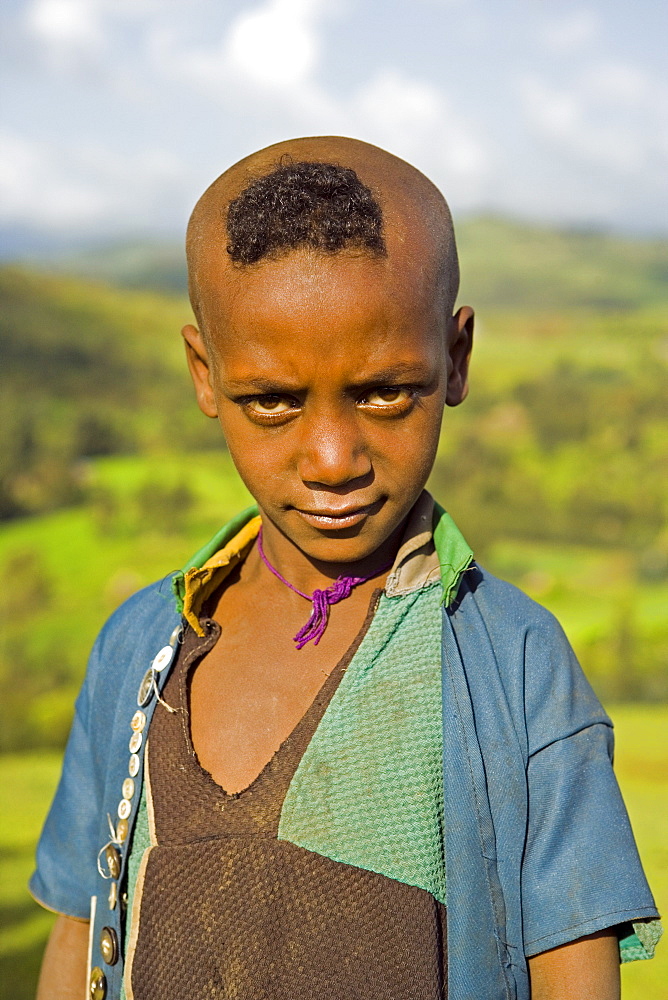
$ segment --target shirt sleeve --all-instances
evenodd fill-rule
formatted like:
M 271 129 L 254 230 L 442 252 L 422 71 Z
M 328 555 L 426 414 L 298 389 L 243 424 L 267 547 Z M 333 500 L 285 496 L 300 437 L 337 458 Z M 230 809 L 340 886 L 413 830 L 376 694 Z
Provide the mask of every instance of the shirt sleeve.
M 99 835 L 99 809 L 102 798 L 102 778 L 96 767 L 96 755 L 92 740 L 91 725 L 94 680 L 97 672 L 101 637 L 91 653 L 87 675 L 76 703 L 73 722 L 66 749 L 60 780 L 37 847 L 37 867 L 28 885 L 31 893 L 40 904 L 53 911 L 81 919 L 89 919 L 91 895 L 95 892 L 94 882 Z
M 651 957 L 660 933 L 655 905 L 641 865 L 625 806 L 612 767 L 613 738 L 611 725 L 598 722 L 544 746 L 528 760 L 529 813 L 528 830 L 522 874 L 523 917 L 526 955 L 531 956 L 606 928 L 619 927 L 621 960 Z

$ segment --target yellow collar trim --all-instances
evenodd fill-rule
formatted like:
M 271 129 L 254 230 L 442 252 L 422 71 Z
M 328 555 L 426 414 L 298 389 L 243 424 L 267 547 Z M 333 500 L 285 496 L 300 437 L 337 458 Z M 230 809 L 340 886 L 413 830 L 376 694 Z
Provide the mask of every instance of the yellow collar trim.
M 394 565 L 386 581 L 385 592 L 388 597 L 400 597 L 440 581 L 443 587 L 446 606 L 454 599 L 462 574 L 472 564 L 473 554 L 451 519 L 434 501 L 426 489 L 418 499 L 409 517 Z M 183 615 L 199 637 L 204 635 L 199 619 L 204 603 L 248 553 L 258 534 L 262 523 L 258 514 L 245 524 L 235 536 L 200 567 L 192 567 L 183 574 Z
M 183 602 L 183 615 L 199 637 L 205 635 L 198 620 L 204 603 L 246 555 L 258 535 L 261 525 L 261 516 L 256 516 L 251 520 L 220 550 L 213 555 L 201 568 L 193 567 L 184 574 L 185 592 Z

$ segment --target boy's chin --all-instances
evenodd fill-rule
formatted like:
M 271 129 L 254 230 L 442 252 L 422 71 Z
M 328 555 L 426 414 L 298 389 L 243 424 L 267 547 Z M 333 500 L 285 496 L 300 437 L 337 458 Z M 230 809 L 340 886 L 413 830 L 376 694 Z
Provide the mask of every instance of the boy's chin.
M 396 541 L 391 537 L 396 534 L 398 526 L 396 520 L 388 517 L 388 512 L 382 509 L 377 512 L 371 512 L 352 524 L 340 525 L 333 523 L 319 524 L 312 519 L 305 519 L 297 510 L 289 512 L 290 516 L 278 524 L 279 529 L 308 557 L 316 561 L 343 564 L 355 564 L 371 558 L 379 550 L 385 548 L 387 543 Z M 402 526 L 405 518 L 401 518 L 398 525 Z

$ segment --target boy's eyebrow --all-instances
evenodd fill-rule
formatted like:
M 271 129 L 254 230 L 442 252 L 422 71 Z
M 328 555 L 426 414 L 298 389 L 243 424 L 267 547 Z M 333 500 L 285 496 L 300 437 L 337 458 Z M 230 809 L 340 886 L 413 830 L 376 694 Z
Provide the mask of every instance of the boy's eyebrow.
M 355 380 L 353 384 L 361 387 L 371 384 L 393 384 L 404 381 L 418 380 L 419 381 L 433 378 L 434 372 L 432 366 L 427 365 L 423 362 L 409 362 L 397 361 L 386 367 L 373 371 L 367 376 L 363 376 Z
M 289 385 L 285 382 L 280 386 L 278 377 L 273 378 L 260 376 L 249 376 L 234 378 L 223 378 L 222 380 L 227 390 L 231 392 L 242 392 L 246 393 L 255 392 L 263 394 L 275 394 L 281 391 L 297 391 L 296 385 Z
M 363 388 L 372 385 L 391 385 L 407 381 L 432 381 L 434 374 L 432 367 L 418 362 L 398 362 L 358 377 L 350 383 L 350 388 Z M 274 394 L 281 392 L 296 392 L 304 388 L 289 378 L 254 375 L 242 377 L 223 379 L 228 391 L 251 392 Z

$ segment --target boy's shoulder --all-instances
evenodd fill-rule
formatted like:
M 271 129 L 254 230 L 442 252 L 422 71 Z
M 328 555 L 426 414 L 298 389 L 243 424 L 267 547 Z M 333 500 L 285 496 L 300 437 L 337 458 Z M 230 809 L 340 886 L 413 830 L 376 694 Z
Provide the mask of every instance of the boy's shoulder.
M 551 743 L 597 723 L 611 728 L 612 724 L 586 677 L 561 624 L 553 613 L 512 584 L 498 578 L 476 564 L 466 575 L 449 615 L 472 696 L 480 706 L 494 700 L 492 689 L 495 679 L 503 691 L 503 702 L 526 733 L 528 753 L 533 753 Z
M 566 641 L 563 628 L 554 614 L 515 585 L 493 574 L 475 561 L 465 574 L 458 594 L 450 609 L 453 615 L 470 604 L 474 604 L 478 612 L 484 620 L 486 627 L 494 632 L 507 633 L 517 635 L 518 631 L 537 630 Z
M 172 586 L 176 573 L 171 573 L 138 590 L 116 608 L 106 621 L 98 635 L 97 644 L 136 642 L 139 637 L 145 636 L 147 631 L 161 631 L 165 623 L 175 617 L 178 613 Z
M 177 575 L 177 571 L 172 571 L 161 577 L 152 581 L 131 594 L 120 603 L 111 613 L 105 624 L 120 624 L 128 616 L 135 614 L 137 610 L 150 603 L 169 600 L 173 601 L 172 580 Z
M 125 600 L 111 615 L 100 630 L 90 655 L 84 688 L 97 699 L 104 699 L 106 693 L 110 699 L 117 697 L 119 689 L 125 679 L 130 683 L 138 684 L 153 658 L 168 641 L 172 632 L 181 620 L 172 589 L 172 583 L 176 574 L 171 573 L 138 591 Z

